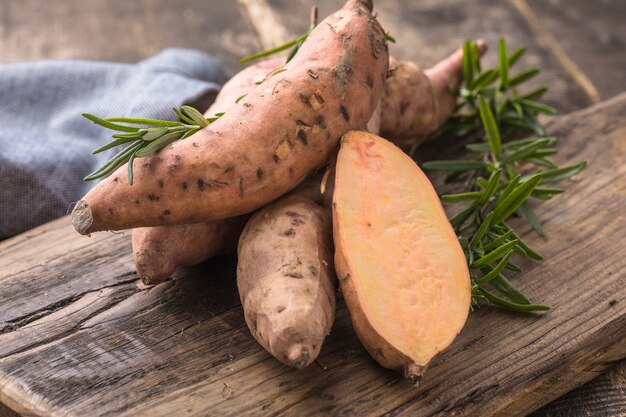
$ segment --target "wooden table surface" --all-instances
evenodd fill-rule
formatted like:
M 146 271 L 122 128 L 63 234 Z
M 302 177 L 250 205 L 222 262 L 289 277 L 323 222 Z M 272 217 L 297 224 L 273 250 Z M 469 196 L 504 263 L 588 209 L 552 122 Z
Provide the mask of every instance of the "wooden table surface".
M 131 2 L 96 0 L 88 2 L 77 0 L 44 3 L 34 0 L 0 0 L 0 62 L 55 58 L 75 58 L 124 61 L 131 62 L 144 58 L 167 46 L 192 47 L 214 54 L 233 72 L 239 69 L 238 58 L 306 29 L 311 1 L 261 0 L 242 0 L 238 2 L 203 2 L 196 0 L 176 0 L 165 2 L 145 0 Z M 391 51 L 401 58 L 414 60 L 425 67 L 432 64 L 456 47 L 465 37 L 483 38 L 492 46 L 504 35 L 511 46 L 528 45 L 528 53 L 524 63 L 539 66 L 543 70 L 535 83 L 550 85 L 551 91 L 546 99 L 563 113 L 573 111 L 622 92 L 626 86 L 626 58 L 624 48 L 626 29 L 622 22 L 626 9 L 625 2 L 615 1 L 594 2 L 593 7 L 583 0 L 568 2 L 553 0 L 511 0 L 502 2 L 449 0 L 444 1 L 428 0 L 405 2 L 399 1 L 379 2 L 376 6 L 382 21 L 398 41 Z M 625 408 L 626 366 L 622 363 L 609 372 L 538 411 L 532 416 L 616 415 Z M 339 1 L 317 2 L 322 17 L 339 6 Z M 485 61 L 494 62 L 494 54 L 489 54 Z

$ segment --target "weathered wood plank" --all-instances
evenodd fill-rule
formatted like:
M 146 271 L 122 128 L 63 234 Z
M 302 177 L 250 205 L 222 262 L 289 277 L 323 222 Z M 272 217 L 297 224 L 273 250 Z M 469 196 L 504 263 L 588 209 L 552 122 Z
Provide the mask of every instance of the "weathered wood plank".
M 179 47 L 194 48 L 215 55 L 233 72 L 239 69 L 238 59 L 257 50 L 256 36 L 242 17 L 235 2 L 203 2 L 195 0 L 172 0 L 165 2 L 157 2 L 150 0 L 112 2 L 105 0 L 69 0 L 58 3 L 29 0 L 20 1 L 0 0 L 0 62 L 45 59 L 86 59 L 134 62 L 152 55 L 167 47 Z
M 551 52 L 532 31 L 528 24 L 509 2 L 495 2 L 487 0 L 476 0 L 470 5 L 462 0 L 422 0 L 418 2 L 412 1 L 383 1 L 375 3 L 375 9 L 384 28 L 396 38 L 397 43 L 389 45 L 391 53 L 402 59 L 414 61 L 424 68 L 431 66 L 459 47 L 466 38 L 485 39 L 491 50 L 484 58 L 485 65 L 490 66 L 497 62 L 497 46 L 499 37 L 505 37 L 510 48 L 528 46 L 526 56 L 517 64 L 520 69 L 535 65 L 541 69 L 541 74 L 529 83 L 530 89 L 540 85 L 547 85 L 551 88 L 545 100 L 564 113 L 583 108 L 591 103 L 583 91 L 570 76 L 565 73 L 561 65 Z M 280 11 L 283 23 L 293 35 L 299 35 L 308 29 L 310 7 L 315 4 L 320 6 L 320 19 L 340 7 L 343 2 L 339 0 L 303 0 L 296 2 L 285 0 L 266 0 L 274 9 Z
M 606 99 L 621 93 L 626 85 L 626 26 L 623 21 L 626 14 L 626 2 L 619 0 L 605 0 L 600 3 L 581 0 L 571 0 L 567 1 L 557 0 L 526 0 L 535 15 L 539 17 L 541 24 L 551 32 L 571 58 L 588 77 L 597 89 L 601 99 Z
M 626 260 L 621 254 L 626 219 L 619 215 L 626 199 L 625 175 L 626 93 L 611 102 L 553 120 L 548 131 L 560 137 L 561 159 L 571 161 L 588 158 L 591 166 L 570 184 L 567 194 L 536 208 L 551 239 L 536 238 L 526 226 L 523 235 L 548 258 L 541 264 L 525 265 L 526 273 L 513 279 L 531 298 L 551 304 L 554 310 L 542 315 L 518 315 L 487 307 L 474 312 L 456 343 L 433 362 L 420 389 L 406 384 L 396 374 L 378 367 L 361 348 L 351 328 L 346 308 L 340 301 L 335 325 L 319 361 L 327 370 L 315 365 L 303 371 L 290 370 L 270 357 L 250 336 L 245 326 L 234 282 L 234 258 L 221 258 L 180 273 L 177 278 L 153 288 L 145 288 L 133 273 L 127 235 L 100 233 L 88 238 L 75 235 L 66 217 L 0 244 L 0 298 L 7 307 L 2 312 L 3 332 L 0 336 L 0 401 L 25 415 L 162 416 L 183 413 L 190 416 L 215 415 L 396 415 L 429 416 L 435 415 L 512 416 L 525 414 L 597 375 L 626 354 L 626 289 L 623 272 Z

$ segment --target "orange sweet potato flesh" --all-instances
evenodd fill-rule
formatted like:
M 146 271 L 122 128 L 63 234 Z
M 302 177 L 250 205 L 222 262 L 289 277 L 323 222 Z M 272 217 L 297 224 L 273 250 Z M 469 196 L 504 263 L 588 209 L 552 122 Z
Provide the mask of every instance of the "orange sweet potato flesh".
M 330 210 L 318 204 L 322 197 L 318 187 L 299 189 L 256 212 L 249 221 L 241 235 L 238 248 L 237 282 L 246 322 L 253 336 L 266 350 L 283 363 L 296 368 L 306 367 L 316 359 L 325 338 L 331 329 L 334 318 L 336 280 L 332 266 L 332 230 Z
M 410 381 L 416 383 L 420 379 L 424 369 L 434 356 L 450 345 L 465 323 L 469 310 L 471 292 L 469 274 L 464 254 L 431 183 L 411 158 L 390 142 L 375 135 L 364 132 L 352 131 L 342 138 L 336 166 L 333 200 L 333 227 L 335 248 L 335 266 L 341 287 L 357 334 L 371 356 L 383 366 L 403 372 Z
M 78 202 L 72 214 L 72 221 L 76 230 L 83 235 L 102 230 L 116 230 L 137 227 L 213 221 L 248 213 L 265 205 L 291 190 L 306 177 L 326 162 L 342 134 L 356 128 L 363 128 L 372 115 L 381 96 L 388 67 L 388 52 L 384 31 L 373 16 L 371 0 L 349 0 L 342 9 L 328 17 L 315 28 L 294 58 L 285 66 L 285 70 L 274 73 L 217 121 L 186 140 L 176 141 L 150 157 L 135 160 L 133 185 L 128 184 L 126 164 L 97 185 Z

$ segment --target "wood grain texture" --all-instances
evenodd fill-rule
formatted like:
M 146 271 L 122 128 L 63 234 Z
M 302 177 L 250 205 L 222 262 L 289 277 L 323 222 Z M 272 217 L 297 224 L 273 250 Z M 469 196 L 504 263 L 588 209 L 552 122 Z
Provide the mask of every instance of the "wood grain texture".
M 500 37 L 505 37 L 511 50 L 523 46 L 527 46 L 526 55 L 517 65 L 520 70 L 532 66 L 541 67 L 541 74 L 527 84 L 529 89 L 542 85 L 550 85 L 550 90 L 546 96 L 546 101 L 565 113 L 586 107 L 591 103 L 583 91 L 572 78 L 567 75 L 558 61 L 533 32 L 525 20 L 509 2 L 495 2 L 488 0 L 422 0 L 418 1 L 383 1 L 375 2 L 375 9 L 384 28 L 398 41 L 394 44 L 390 44 L 390 53 L 401 59 L 414 61 L 424 68 L 430 67 L 459 47 L 466 38 L 484 39 L 490 49 L 482 60 L 486 66 L 493 66 L 497 61 L 497 45 Z M 301 0 L 297 1 L 283 0 L 267 0 L 274 9 L 279 10 L 283 17 L 282 21 L 293 36 L 300 34 L 307 30 L 309 22 L 309 8 L 316 3 L 320 9 L 320 19 L 342 4 L 342 0 Z
M 258 47 L 255 34 L 240 14 L 236 3 L 229 1 L 224 2 L 189 0 L 171 0 L 164 2 L 152 0 L 123 1 L 95 0 L 70 0 L 59 2 L 43 2 L 36 0 L 0 0 L 0 62 L 46 59 L 86 59 L 134 62 L 148 57 L 167 47 L 182 47 L 199 49 L 217 57 L 233 72 L 240 70 L 239 59 L 256 51 Z
M 622 0 L 602 0 L 598 2 L 592 2 L 584 0 L 526 0 L 529 6 L 540 19 L 542 25 L 550 31 L 568 54 L 587 75 L 597 89 L 602 99 L 606 99 L 621 93 L 626 85 L 626 26 L 623 21 L 626 14 L 626 3 Z
M 0 243 L 0 298 L 5 308 L 0 311 L 0 401 L 23 415 L 69 416 L 264 415 L 299 415 L 522 416 L 597 375 L 626 355 L 626 259 L 621 255 L 626 218 L 619 216 L 626 201 L 625 167 L 626 146 L 626 93 L 607 103 L 553 120 L 548 131 L 560 137 L 561 162 L 589 159 L 589 168 L 570 183 L 566 194 L 536 208 L 551 239 L 536 238 L 528 227 L 521 225 L 525 238 L 548 258 L 540 264 L 525 265 L 525 272 L 512 280 L 534 300 L 550 304 L 554 309 L 546 314 L 514 314 L 485 307 L 472 314 L 466 327 L 450 349 L 433 361 L 420 388 L 411 387 L 396 374 L 379 367 L 369 358 L 355 338 L 345 306 L 340 302 L 335 325 L 316 365 L 301 371 L 290 369 L 270 357 L 252 338 L 246 329 L 235 286 L 233 258 L 221 258 L 181 272 L 174 280 L 146 289 L 133 272 L 128 234 L 99 233 L 90 238 L 75 235 L 66 217 Z

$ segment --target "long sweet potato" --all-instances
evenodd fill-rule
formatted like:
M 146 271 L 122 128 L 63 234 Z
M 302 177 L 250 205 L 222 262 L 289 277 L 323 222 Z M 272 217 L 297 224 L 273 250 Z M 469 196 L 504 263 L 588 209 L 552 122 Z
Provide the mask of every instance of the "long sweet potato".
M 332 267 L 332 230 L 330 210 L 319 205 L 321 195 L 318 187 L 299 189 L 256 212 L 249 221 L 241 235 L 238 248 L 237 282 L 247 324 L 252 334 L 261 345 L 280 361 L 292 367 L 302 368 L 310 364 L 318 355 L 324 339 L 330 331 L 334 319 L 336 279 Z
M 430 360 L 450 344 L 463 327 L 469 311 L 471 292 L 469 274 L 464 254 L 433 187 L 412 159 L 391 143 L 377 136 L 364 132 L 349 132 L 342 138 L 336 166 L 333 200 L 333 223 L 336 271 L 357 335 L 373 358 L 383 366 L 403 372 L 410 381 L 416 383 Z
M 155 285 L 170 277 L 178 267 L 194 265 L 220 254 L 236 251 L 238 239 L 248 217 L 244 215 L 233 218 L 201 223 L 163 226 L 143 227 L 132 229 L 132 243 L 133 253 L 136 269 L 138 274 L 146 285 Z M 281 64 L 270 60 L 260 62 L 241 71 L 228 81 L 221 89 L 214 102 L 205 112 L 206 118 L 218 113 L 227 111 L 235 105 L 238 98 L 252 90 L 257 82 L 273 69 Z
M 218 220 L 250 212 L 285 194 L 326 161 L 343 133 L 356 128 L 363 128 L 371 116 L 381 96 L 388 67 L 388 50 L 384 32 L 372 14 L 372 0 L 349 0 L 343 8 L 330 16 L 314 29 L 293 60 L 285 66 L 284 71 L 276 72 L 218 120 L 188 139 L 175 142 L 152 156 L 136 160 L 133 186 L 128 183 L 125 164 L 95 187 L 77 204 L 72 214 L 72 221 L 78 233 L 85 234 L 97 231 Z

